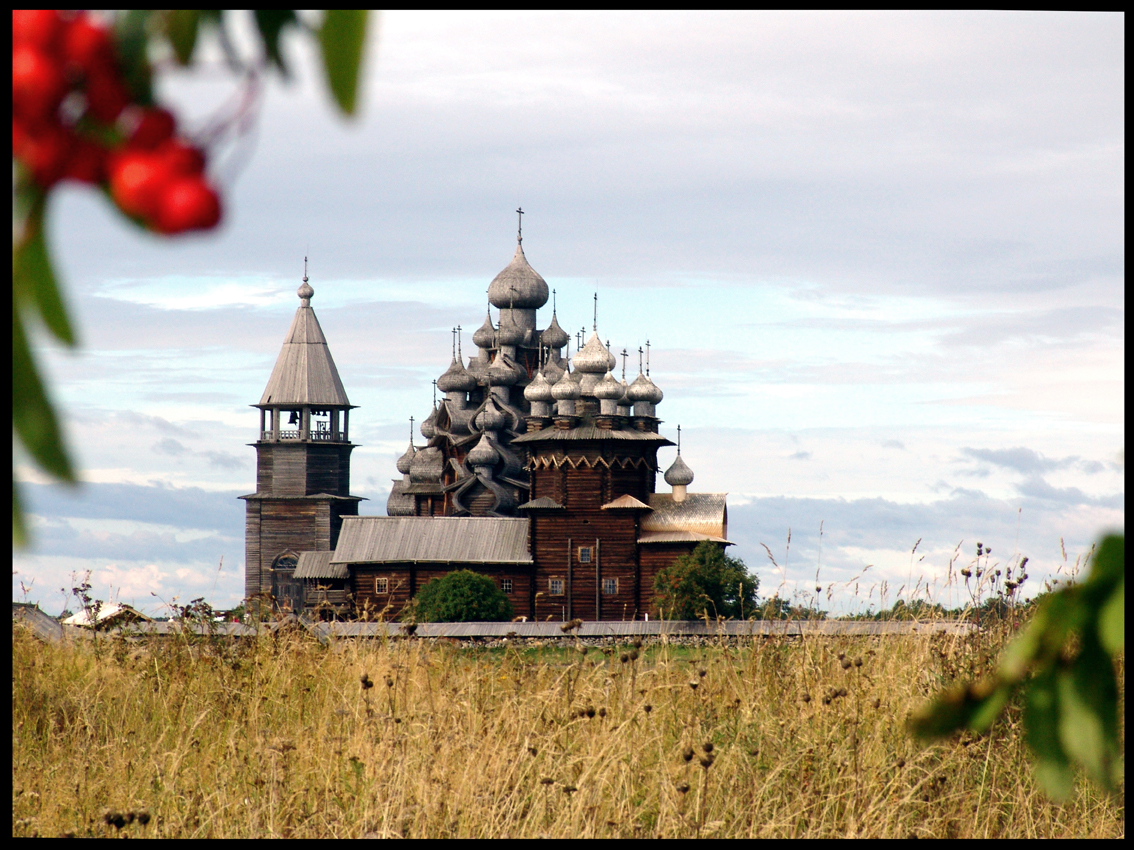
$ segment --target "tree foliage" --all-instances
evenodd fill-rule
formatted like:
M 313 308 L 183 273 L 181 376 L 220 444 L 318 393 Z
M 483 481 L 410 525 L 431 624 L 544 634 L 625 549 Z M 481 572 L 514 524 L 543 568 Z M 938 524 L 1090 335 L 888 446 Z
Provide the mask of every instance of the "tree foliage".
M 513 606 L 507 597 L 491 578 L 469 570 L 457 570 L 429 582 L 420 590 L 403 616 L 404 620 L 416 622 L 494 622 L 511 620 L 514 614 Z
M 1026 739 L 1034 754 L 1037 779 L 1052 798 L 1065 799 L 1074 788 L 1073 764 L 1083 768 L 1090 778 L 1109 791 L 1115 790 L 1123 774 L 1122 749 L 1119 738 L 1118 690 L 1114 659 L 1124 651 L 1124 536 L 1108 535 L 1099 543 L 1087 579 L 1044 596 L 1024 632 L 1003 651 L 993 676 L 975 683 L 961 684 L 939 695 L 910 721 L 912 730 L 922 738 L 938 738 L 965 728 L 981 733 L 990 728 L 1016 691 L 1023 691 Z
M 681 556 L 671 565 L 660 571 L 655 580 L 655 603 L 657 615 L 665 619 L 689 620 L 710 617 L 742 618 L 751 616 L 756 612 L 757 600 L 758 578 L 749 574 L 742 560 L 725 555 L 723 547 L 710 541 L 702 541 L 691 554 Z

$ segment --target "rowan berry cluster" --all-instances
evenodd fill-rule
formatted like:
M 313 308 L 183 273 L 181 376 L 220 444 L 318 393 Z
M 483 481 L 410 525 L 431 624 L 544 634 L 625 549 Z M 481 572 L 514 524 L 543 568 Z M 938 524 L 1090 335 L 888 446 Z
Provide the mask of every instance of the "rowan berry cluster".
M 104 187 L 119 209 L 148 228 L 167 234 L 215 227 L 221 216 L 219 197 L 204 175 L 205 153 L 178 136 L 176 119 L 169 111 L 143 102 L 127 85 L 117 57 L 113 34 L 106 25 L 84 12 L 49 10 L 13 10 L 13 154 L 39 189 L 46 192 L 61 180 L 72 180 Z

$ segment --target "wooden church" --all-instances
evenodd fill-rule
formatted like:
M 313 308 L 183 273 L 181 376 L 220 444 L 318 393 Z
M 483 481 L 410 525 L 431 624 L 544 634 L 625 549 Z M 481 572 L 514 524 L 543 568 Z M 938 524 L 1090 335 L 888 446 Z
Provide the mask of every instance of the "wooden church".
M 549 287 L 524 256 L 521 232 L 512 262 L 488 285 L 489 314 L 472 338 L 478 352 L 465 363 L 458 329 L 450 366 L 435 382 L 444 397 L 419 426 L 425 444 L 415 447 L 412 433 L 387 502 L 387 516 L 358 516 L 359 497 L 350 495 L 349 400 L 310 302 L 314 294 L 306 275 L 298 291 L 300 304 L 261 400 L 256 493 L 246 495 L 246 594 L 250 600 L 272 598 L 279 608 L 394 618 L 425 583 L 454 569 L 470 569 L 491 576 L 510 599 L 518 616 L 542 620 L 625 620 L 656 616 L 652 590 L 657 572 L 705 540 L 728 546 L 726 495 L 688 492 L 694 476 L 679 454 L 663 476 L 672 492 L 655 493 L 659 448 L 675 445 L 659 433 L 657 407 L 664 396 L 639 358 L 639 375 L 627 384 L 624 350 L 621 380 L 613 375 L 617 361 L 594 327 L 589 339 L 570 357 L 570 337 L 559 324 L 554 306 L 550 322 L 541 330 L 536 313 L 549 301 Z

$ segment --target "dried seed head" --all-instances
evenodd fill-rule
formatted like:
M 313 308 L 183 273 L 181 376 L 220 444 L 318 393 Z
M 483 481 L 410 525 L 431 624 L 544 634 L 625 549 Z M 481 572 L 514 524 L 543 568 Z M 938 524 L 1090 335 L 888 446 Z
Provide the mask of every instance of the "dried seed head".
M 707 675 L 707 671 L 703 668 L 698 670 L 698 676 L 702 678 L 703 678 Z
M 863 665 L 863 661 L 862 657 L 857 657 L 854 661 L 854 665 L 857 669 L 857 667 L 861 667 Z
M 880 708 L 881 701 L 880 698 L 875 698 L 872 702 L 872 707 L 876 709 Z
M 598 714 L 600 718 L 605 718 L 605 717 L 607 713 L 605 707 L 600 707 L 598 711 Z
M 361 677 L 360 682 L 361 682 L 361 686 L 365 691 L 373 687 L 373 683 L 368 674 L 364 673 Z
M 629 657 L 631 661 L 636 661 L 639 656 L 639 651 L 635 648 L 629 653 Z
M 553 784 L 554 780 L 550 777 L 542 777 L 539 784 L 547 786 Z
M 652 705 L 648 703 L 644 705 L 644 710 L 647 714 L 651 712 L 652 710 Z
M 821 586 L 816 586 L 815 591 L 817 592 L 815 593 L 820 593 L 822 590 Z
M 712 753 L 708 753 L 699 760 L 702 767 L 707 770 L 714 763 L 715 757 Z
M 691 789 L 688 783 L 683 781 L 676 784 L 676 789 L 680 794 L 685 794 Z
M 385 685 L 386 683 L 387 688 L 392 688 L 394 685 L 394 681 L 391 677 L 387 676 L 385 680 Z
M 804 703 L 808 703 L 812 700 L 810 694 L 805 692 L 802 696 L 801 698 Z
M 620 657 L 620 663 L 624 664 L 628 663 L 630 659 L 628 653 L 622 653 Z
M 529 746 L 528 749 L 529 753 L 533 756 L 535 756 L 539 753 L 537 747 L 533 746 Z
M 844 670 L 848 669 L 853 665 L 849 659 L 843 658 L 841 662 L 841 665 Z
M 698 680 L 693 680 L 689 682 L 689 686 L 692 690 L 696 690 L 699 684 Z
M 840 650 L 837 654 L 837 658 L 841 661 L 845 658 L 845 652 Z
M 576 652 L 580 654 L 585 654 L 587 650 L 583 644 L 578 644 L 575 648 Z
M 141 810 L 136 813 L 137 822 L 143 826 L 147 825 L 151 821 L 151 817 L 150 813 L 146 810 Z
M 899 769 L 904 768 L 906 762 L 904 758 L 899 758 L 896 764 Z
M 756 758 L 759 754 L 759 747 L 752 747 L 749 751 L 749 755 Z
M 703 751 L 707 754 L 713 753 L 714 748 L 714 744 L 710 741 L 706 741 L 702 746 Z
M 837 692 L 837 696 L 842 697 L 846 697 L 848 694 L 846 687 L 840 687 Z
M 589 718 L 593 718 L 596 713 L 595 707 L 589 705 L 585 710 L 585 715 Z
M 692 760 L 694 753 L 692 747 L 686 747 L 682 753 L 682 757 L 684 761 L 689 762 Z
M 635 639 L 633 643 L 633 647 L 636 649 L 641 649 L 642 645 L 642 641 L 639 639 Z

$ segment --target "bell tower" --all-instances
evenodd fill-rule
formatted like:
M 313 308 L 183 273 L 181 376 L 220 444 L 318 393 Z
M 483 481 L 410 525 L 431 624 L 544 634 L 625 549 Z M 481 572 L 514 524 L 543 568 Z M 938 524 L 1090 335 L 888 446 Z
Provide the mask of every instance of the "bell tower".
M 239 497 L 246 501 L 246 600 L 271 592 L 279 602 L 290 601 L 296 609 L 298 586 L 292 577 L 300 552 L 334 550 L 344 516 L 357 516 L 360 497 L 350 495 L 350 455 L 355 446 L 349 440 L 349 412 L 352 408 L 310 301 L 315 293 L 308 280 L 306 272 L 297 292 L 300 302 L 261 400 L 254 406 L 261 412 L 258 439 L 253 445 L 257 453 L 257 492 Z

